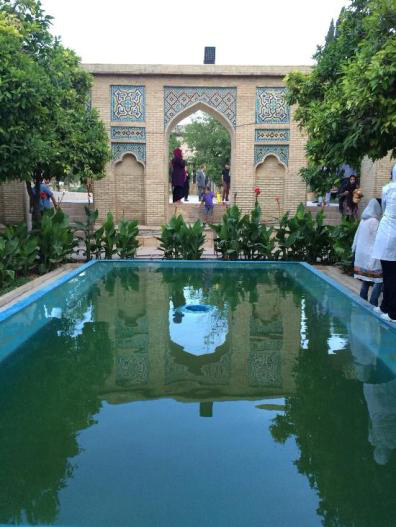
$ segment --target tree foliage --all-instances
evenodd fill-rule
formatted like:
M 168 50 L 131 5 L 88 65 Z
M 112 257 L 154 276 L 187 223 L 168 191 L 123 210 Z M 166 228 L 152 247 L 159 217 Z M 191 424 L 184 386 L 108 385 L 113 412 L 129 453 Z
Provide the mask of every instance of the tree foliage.
M 17 179 L 28 181 L 39 173 L 49 178 L 68 179 L 77 178 L 86 179 L 103 177 L 106 163 L 109 159 L 108 137 L 96 111 L 91 109 L 89 103 L 91 83 L 91 76 L 81 68 L 77 54 L 62 46 L 59 40 L 50 34 L 51 17 L 45 15 L 38 0 L 0 0 L 0 182 Z
M 343 8 L 335 27 L 331 24 L 323 47 L 319 47 L 315 55 L 316 65 L 308 76 L 296 71 L 287 77 L 289 103 L 298 105 L 294 117 L 308 134 L 307 150 L 308 166 L 301 173 L 314 191 L 328 190 L 338 179 L 337 168 L 346 162 L 357 169 L 365 155 L 374 160 L 384 157 L 390 150 L 396 156 L 396 0 L 353 0 L 348 8 Z
M 176 133 L 171 133 L 169 139 L 169 149 L 168 153 L 169 159 L 170 161 L 172 159 L 174 150 L 181 147 L 181 142 Z
M 221 175 L 225 164 L 230 163 L 231 151 L 231 142 L 229 133 L 220 123 L 213 118 L 205 115 L 186 125 L 183 136 L 183 140 L 194 153 L 192 161 L 195 168 L 199 167 L 200 165 L 205 164 L 207 169 L 206 172 L 209 178 L 216 183 L 220 183 L 222 179 Z

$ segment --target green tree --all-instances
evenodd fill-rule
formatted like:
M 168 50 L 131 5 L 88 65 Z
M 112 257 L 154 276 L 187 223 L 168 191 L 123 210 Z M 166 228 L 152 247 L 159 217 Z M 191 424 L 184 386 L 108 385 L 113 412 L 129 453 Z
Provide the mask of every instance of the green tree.
M 218 185 L 221 181 L 221 175 L 225 164 L 230 163 L 231 151 L 231 142 L 229 133 L 220 123 L 213 118 L 205 115 L 186 125 L 183 136 L 183 140 L 194 153 L 192 161 L 195 168 L 202 164 L 206 164 L 208 177 Z
M 171 160 L 172 159 L 174 150 L 181 147 L 181 142 L 178 135 L 179 134 L 173 133 L 170 134 L 169 143 L 169 153 L 168 151 L 169 156 L 169 160 Z
M 77 55 L 72 51 L 63 47 L 58 39 L 53 37 L 49 31 L 51 17 L 45 15 L 38 0 L 0 0 L 0 163 L 0 182 L 18 179 L 26 182 L 31 195 L 31 181 L 35 180 L 34 207 L 33 219 L 39 223 L 39 178 L 75 179 L 79 178 L 84 181 L 103 177 L 106 163 L 110 158 L 106 131 L 96 111 L 90 108 L 91 76 L 81 68 Z
M 337 182 L 339 166 L 346 162 L 357 169 L 365 155 L 374 160 L 382 158 L 390 151 L 396 156 L 396 0 L 353 0 L 348 8 L 343 8 L 334 31 L 331 25 L 324 46 L 319 48 L 314 56 L 316 64 L 311 73 L 307 75 L 296 72 L 289 75 L 287 81 L 289 103 L 298 105 L 295 118 L 308 134 L 307 147 L 308 166 L 301 174 L 314 191 L 323 192 Z

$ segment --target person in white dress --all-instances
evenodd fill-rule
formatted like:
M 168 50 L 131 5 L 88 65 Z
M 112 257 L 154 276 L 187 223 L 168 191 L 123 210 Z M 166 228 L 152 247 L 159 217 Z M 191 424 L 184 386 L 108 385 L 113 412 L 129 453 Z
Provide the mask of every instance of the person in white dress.
M 375 309 L 381 312 L 384 319 L 396 323 L 396 163 L 391 171 L 391 182 L 384 187 L 382 193 L 382 204 L 383 216 L 380 222 L 372 254 L 373 258 L 381 260 L 383 275 L 383 300 L 381 306 Z
M 378 300 L 382 290 L 382 281 L 383 283 L 381 261 L 372 257 L 372 253 L 382 213 L 381 205 L 377 199 L 371 199 L 362 214 L 360 223 L 355 235 L 352 247 L 352 251 L 355 253 L 354 270 L 354 277 L 360 280 L 362 283 L 360 295 L 363 299 L 368 300 L 369 286 L 373 286 L 370 298 L 370 303 L 375 306 L 378 306 Z

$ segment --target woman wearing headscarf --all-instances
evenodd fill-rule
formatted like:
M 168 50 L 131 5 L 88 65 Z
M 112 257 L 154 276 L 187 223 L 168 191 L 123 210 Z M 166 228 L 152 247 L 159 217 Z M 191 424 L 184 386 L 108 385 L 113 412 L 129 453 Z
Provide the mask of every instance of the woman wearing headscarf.
M 382 193 L 382 204 L 383 216 L 380 222 L 373 250 L 373 257 L 381 260 L 383 275 L 383 300 L 381 306 L 376 310 L 382 312 L 382 317 L 386 320 L 396 322 L 396 163 L 391 171 L 391 182 L 384 187 Z
M 360 295 L 363 299 L 368 300 L 368 294 L 370 286 L 373 286 L 370 299 L 370 303 L 375 306 L 378 306 L 378 299 L 382 290 L 382 268 L 379 260 L 372 257 L 373 249 L 382 213 L 380 202 L 376 199 L 371 199 L 363 212 L 359 226 L 356 232 L 352 247 L 352 249 L 355 254 L 354 273 L 354 277 L 362 281 Z
M 173 191 L 173 202 L 178 202 L 184 197 L 185 193 L 185 181 L 186 177 L 185 168 L 185 162 L 183 158 L 182 152 L 180 148 L 176 148 L 173 153 L 173 158 L 171 163 L 172 167 L 172 173 L 171 175 Z
M 351 219 L 357 218 L 358 204 L 354 200 L 354 193 L 358 188 L 356 178 L 357 176 L 351 175 L 348 180 L 341 192 L 339 196 L 343 198 L 343 215 Z

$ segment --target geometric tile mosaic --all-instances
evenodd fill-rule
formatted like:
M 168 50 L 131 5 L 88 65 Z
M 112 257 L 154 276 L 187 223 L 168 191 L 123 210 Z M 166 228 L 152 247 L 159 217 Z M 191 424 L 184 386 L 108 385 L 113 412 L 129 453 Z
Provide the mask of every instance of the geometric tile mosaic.
M 125 140 L 133 142 L 145 142 L 146 138 L 146 134 L 145 127 L 118 126 L 113 126 L 115 127 L 111 127 L 111 139 L 119 141 L 120 140 Z
M 255 142 L 273 142 L 277 143 L 282 142 L 289 142 L 290 138 L 290 129 L 255 129 Z
M 276 351 L 264 351 L 260 352 L 250 352 L 248 356 L 248 368 L 249 386 L 266 386 L 271 387 L 282 386 L 281 363 L 281 354 Z
M 254 145 L 254 164 L 255 166 L 261 162 L 269 155 L 275 155 L 282 162 L 287 166 L 288 166 L 289 149 L 289 145 Z
M 134 155 L 139 162 L 145 163 L 146 159 L 146 145 L 143 143 L 112 143 L 111 147 L 112 153 L 112 160 L 115 162 L 121 160 L 122 156 L 126 153 L 130 153 Z
M 215 109 L 220 113 L 231 123 L 233 127 L 236 127 L 236 118 L 237 92 L 236 88 L 210 87 L 164 87 L 164 124 L 165 128 L 175 115 L 199 102 L 204 103 Z
M 145 108 L 144 86 L 134 86 L 111 86 L 111 121 L 137 122 L 144 122 Z
M 289 107 L 286 101 L 285 94 L 286 96 L 286 88 L 277 87 L 273 88 L 257 88 L 256 95 L 256 124 L 280 124 L 289 123 L 290 119 L 289 112 Z

